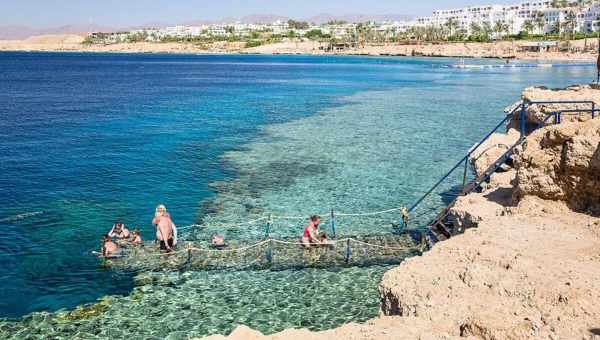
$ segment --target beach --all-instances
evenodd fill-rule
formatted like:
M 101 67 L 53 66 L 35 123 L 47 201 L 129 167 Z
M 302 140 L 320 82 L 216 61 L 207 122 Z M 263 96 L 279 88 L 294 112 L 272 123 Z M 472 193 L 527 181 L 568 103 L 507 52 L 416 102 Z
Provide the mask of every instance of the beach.
M 429 43 L 425 42 L 401 44 L 391 43 L 374 45 L 368 44 L 358 47 L 349 48 L 333 52 L 325 51 L 328 44 L 314 41 L 290 41 L 263 45 L 256 47 L 246 48 L 244 42 L 219 42 L 203 45 L 188 43 L 151 43 L 147 42 L 131 43 L 120 43 L 108 45 L 93 45 L 83 44 L 84 36 L 69 34 L 63 35 L 49 35 L 33 37 L 23 40 L 8 40 L 0 41 L 0 51 L 21 51 L 119 53 L 171 53 L 194 54 L 297 54 L 320 55 L 356 55 L 379 56 L 412 56 L 435 57 L 488 58 L 503 58 L 527 60 L 591 62 L 596 60 L 597 54 L 591 46 L 596 42 L 591 39 L 570 41 L 569 45 L 572 50 L 576 50 L 581 52 L 522 52 L 520 47 L 531 42 L 527 41 L 502 41 L 486 43 Z

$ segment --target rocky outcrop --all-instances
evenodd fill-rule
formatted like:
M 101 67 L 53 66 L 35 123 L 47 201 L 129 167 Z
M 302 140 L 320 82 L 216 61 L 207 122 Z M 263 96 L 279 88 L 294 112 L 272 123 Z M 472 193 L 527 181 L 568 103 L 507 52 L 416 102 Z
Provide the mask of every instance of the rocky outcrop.
M 549 127 L 535 132 L 529 136 L 515 159 L 515 166 L 517 171 L 515 196 L 517 200 L 528 195 L 533 195 L 544 199 L 565 201 L 572 209 L 593 214 L 600 216 L 600 118 L 592 121 L 581 123 L 565 123 Z
M 481 218 L 478 229 L 469 229 L 465 234 L 440 243 L 421 258 L 414 258 L 386 273 L 380 285 L 383 314 L 430 320 L 433 326 L 454 336 L 470 337 L 481 339 L 593 339 L 592 331 L 600 321 L 600 306 L 590 301 L 600 298 L 600 250 L 600 239 L 596 232 L 600 227 L 600 219 L 572 212 L 560 202 L 550 202 L 529 195 L 515 207 L 504 207 L 497 216 Z M 470 214 L 477 215 L 479 206 L 473 206 Z
M 411 261 L 424 262 L 420 268 L 409 261 L 386 274 L 380 286 L 382 314 L 424 318 L 445 329 L 459 329 L 453 335 L 483 339 L 520 339 L 539 338 L 550 339 L 593 338 L 600 334 L 593 324 L 600 323 L 600 308 L 590 305 L 586 299 L 595 295 L 593 277 L 600 277 L 600 270 L 588 273 L 592 266 L 600 264 L 600 251 L 591 249 L 600 245 L 600 219 L 592 217 L 600 211 L 600 119 L 590 121 L 590 117 L 562 119 L 562 124 L 548 126 L 529 135 L 514 157 L 514 167 L 493 175 L 481 193 L 472 193 L 457 200 L 451 211 L 452 220 L 462 228 L 477 227 L 460 236 L 439 244 L 422 258 Z M 481 174 L 503 154 L 502 145 L 516 142 L 519 136 L 509 129 L 509 135 L 495 134 L 473 154 L 471 161 L 477 174 Z M 529 88 L 524 95 L 527 100 L 600 100 L 600 92 L 586 85 L 559 91 Z M 556 107 L 542 106 L 527 115 L 531 122 L 538 122 Z M 426 258 L 430 256 L 446 259 L 439 264 Z M 560 108 L 581 109 L 577 105 Z M 584 309 L 585 313 L 573 312 Z
M 519 140 L 520 134 L 518 130 L 514 129 L 509 129 L 507 133 L 495 133 L 474 151 L 471 155 L 470 160 L 477 175 L 481 175 L 491 165 L 497 160 L 511 147 Z M 508 168 L 503 169 L 508 171 Z
M 551 89 L 544 87 L 530 87 L 525 89 L 521 98 L 526 102 L 547 101 L 593 101 L 596 109 L 600 108 L 600 91 L 597 84 L 590 85 L 576 85 L 568 87 L 564 89 Z M 529 131 L 545 121 L 548 115 L 561 110 L 567 109 L 571 110 L 582 109 L 592 109 L 592 103 L 588 104 L 540 104 L 530 105 L 527 111 L 526 122 Z M 563 113 L 560 118 L 562 122 L 581 122 L 589 120 L 592 118 L 591 112 L 583 114 L 575 112 L 576 113 Z M 520 117 L 517 113 L 509 123 L 509 128 L 519 129 Z M 512 106 L 507 108 L 506 111 L 512 111 L 516 103 Z M 555 122 L 552 116 L 548 121 Z

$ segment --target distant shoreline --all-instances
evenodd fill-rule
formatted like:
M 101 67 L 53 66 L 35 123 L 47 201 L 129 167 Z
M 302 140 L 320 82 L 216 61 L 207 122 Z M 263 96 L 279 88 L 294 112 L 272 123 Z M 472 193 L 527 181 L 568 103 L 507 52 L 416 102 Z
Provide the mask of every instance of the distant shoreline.
M 434 57 L 504 59 L 568 62 L 595 62 L 597 57 L 595 41 L 590 40 L 578 40 L 568 42 L 570 52 L 551 51 L 545 52 L 524 52 L 524 45 L 533 43 L 526 41 L 501 41 L 485 43 L 466 42 L 462 43 L 439 43 L 391 44 L 369 45 L 344 49 L 333 52 L 323 50 L 328 44 L 311 41 L 285 42 L 246 48 L 239 42 L 217 42 L 210 45 L 208 49 L 199 47 L 191 43 L 124 43 L 109 45 L 83 45 L 83 37 L 75 35 L 49 35 L 36 37 L 25 40 L 10 40 L 0 41 L 0 52 L 52 52 L 97 53 L 181 54 L 200 55 L 304 55 L 327 56 L 367 56 L 400 57 Z

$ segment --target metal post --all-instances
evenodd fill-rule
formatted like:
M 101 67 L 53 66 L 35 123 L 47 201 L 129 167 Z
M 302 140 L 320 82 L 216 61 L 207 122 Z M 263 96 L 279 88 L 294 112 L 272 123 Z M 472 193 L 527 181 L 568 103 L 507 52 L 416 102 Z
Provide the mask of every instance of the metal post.
M 466 184 L 467 174 L 468 162 L 468 158 L 469 157 L 465 158 L 465 163 L 463 175 L 463 179 L 462 183 L 463 191 L 464 191 Z
M 266 255 L 267 263 L 272 264 L 273 257 L 272 242 L 273 241 L 269 240 Z
M 526 122 L 527 104 L 525 100 L 524 100 L 521 105 L 522 105 L 521 109 L 520 118 L 520 125 L 521 139 L 524 139 L 526 135 Z
M 597 66 L 597 83 L 600 83 L 600 27 L 598 27 L 598 49 Z
M 345 262 L 348 263 L 352 255 L 352 251 L 350 245 L 350 239 L 348 239 L 346 243 L 346 251 Z
M 272 225 L 273 221 L 272 218 L 272 214 L 269 214 L 266 225 L 266 229 L 265 238 L 270 238 Z
M 190 266 L 191 268 L 192 253 L 192 249 L 190 245 L 188 248 L 187 260 L 186 262 L 189 268 Z
M 595 117 L 595 102 L 592 102 L 592 119 L 596 118 Z
M 335 217 L 334 210 L 332 207 L 331 212 L 331 225 L 332 237 L 335 238 L 336 236 L 336 228 Z

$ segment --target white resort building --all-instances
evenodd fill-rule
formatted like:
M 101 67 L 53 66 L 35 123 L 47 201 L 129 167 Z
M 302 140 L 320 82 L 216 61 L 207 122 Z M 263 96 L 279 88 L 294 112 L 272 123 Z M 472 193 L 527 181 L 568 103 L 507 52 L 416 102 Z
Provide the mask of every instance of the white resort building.
M 473 6 L 463 8 L 433 11 L 432 16 L 417 18 L 410 26 L 453 26 L 458 30 L 463 30 L 467 35 L 471 35 L 474 27 L 489 27 L 494 31 L 494 27 L 503 27 L 503 31 L 499 34 L 517 34 L 523 30 L 539 34 L 554 32 L 560 30 L 561 32 L 568 31 L 586 33 L 597 31 L 600 14 L 600 1 L 576 1 L 568 3 L 566 7 L 553 7 L 553 1 L 541 0 L 543 1 L 529 1 L 513 5 L 495 5 Z M 503 24 L 498 26 L 497 23 Z
M 262 33 L 268 33 L 281 37 L 305 37 L 310 32 L 319 32 L 336 40 L 353 39 L 365 28 L 386 39 L 395 37 L 415 27 L 428 28 L 445 27 L 451 35 L 459 33 L 465 39 L 478 31 L 485 33 L 493 38 L 499 38 L 506 35 L 515 35 L 525 31 L 530 34 L 563 33 L 588 33 L 600 31 L 600 0 L 538 0 L 509 5 L 484 5 L 434 11 L 431 16 L 417 18 L 410 21 L 396 21 L 370 22 L 361 24 L 337 21 L 318 25 L 309 23 L 301 28 L 290 25 L 290 21 L 278 20 L 269 24 L 236 22 L 232 23 L 206 24 L 195 26 L 177 26 L 137 30 L 129 32 L 107 33 L 94 33 L 90 36 L 100 43 L 117 43 L 132 40 L 160 41 L 165 39 L 226 38 L 237 37 L 248 38 L 255 37 Z

